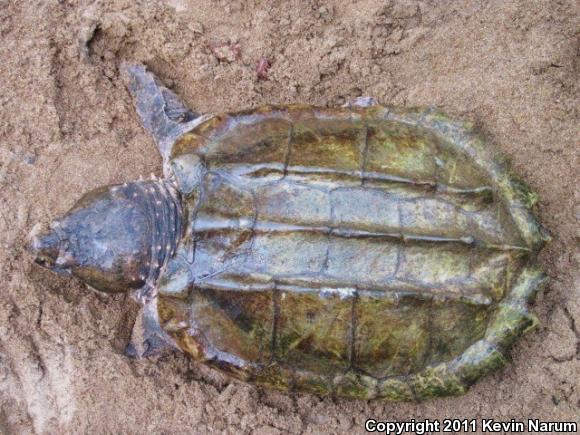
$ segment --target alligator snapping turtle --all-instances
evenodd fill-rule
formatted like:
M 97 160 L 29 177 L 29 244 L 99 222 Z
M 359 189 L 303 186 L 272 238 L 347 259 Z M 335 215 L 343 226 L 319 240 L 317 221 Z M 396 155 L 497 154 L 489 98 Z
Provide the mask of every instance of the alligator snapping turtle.
M 34 228 L 31 244 L 37 264 L 78 277 L 94 289 L 106 292 L 131 292 L 144 305 L 126 352 L 135 357 L 149 356 L 165 348 L 179 349 L 202 362 L 244 380 L 272 387 L 366 399 L 421 400 L 428 397 L 460 394 L 483 375 L 505 364 L 507 351 L 516 338 L 536 323 L 529 306 L 545 277 L 536 265 L 536 255 L 548 237 L 531 212 L 535 197 L 492 153 L 470 124 L 454 121 L 434 110 L 385 107 L 370 101 L 332 109 L 301 105 L 271 106 L 236 113 L 201 116 L 189 110 L 142 65 L 128 65 L 123 68 L 143 124 L 153 135 L 164 161 L 164 178 L 104 187 L 85 194 L 65 216 L 52 223 L 49 229 Z

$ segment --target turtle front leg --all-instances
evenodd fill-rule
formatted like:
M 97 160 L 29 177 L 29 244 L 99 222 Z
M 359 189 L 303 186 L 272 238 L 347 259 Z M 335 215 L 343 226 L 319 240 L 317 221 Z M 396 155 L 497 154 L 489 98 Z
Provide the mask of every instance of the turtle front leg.
M 136 319 L 133 329 L 130 342 L 127 346 L 125 350 L 126 355 L 132 358 L 140 359 L 162 354 L 179 349 L 175 342 L 163 329 L 160 324 L 157 308 L 157 298 L 145 302 L 140 311 Z
M 155 287 L 145 288 L 136 292 L 135 297 L 142 306 L 135 322 L 130 343 L 126 346 L 126 355 L 135 358 L 142 358 L 160 354 L 179 349 L 172 337 L 163 329 L 161 325 L 158 307 L 160 297 L 179 298 L 184 298 L 193 282 L 192 275 L 190 270 L 192 258 L 188 258 L 191 253 L 191 244 L 187 244 L 179 248 L 175 256 L 170 259 L 158 278 Z
M 135 101 L 136 110 L 140 117 L 143 125 L 152 135 L 157 145 L 164 162 L 165 175 L 168 175 L 167 163 L 174 143 L 183 135 L 208 118 L 188 109 L 176 94 L 161 84 L 159 80 L 141 64 L 122 63 L 120 70 L 127 83 L 128 88 Z
M 159 297 L 178 297 L 186 295 L 193 281 L 190 269 L 192 260 L 188 255 L 192 255 L 192 243 L 186 243 L 179 248 L 174 256 L 170 258 L 157 279 L 155 285 L 147 285 L 141 289 L 136 291 L 133 296 L 142 307 L 136 319 L 133 329 L 130 343 L 126 346 L 125 353 L 131 358 L 144 358 L 165 353 L 180 349 L 171 336 L 161 326 L 159 311 Z

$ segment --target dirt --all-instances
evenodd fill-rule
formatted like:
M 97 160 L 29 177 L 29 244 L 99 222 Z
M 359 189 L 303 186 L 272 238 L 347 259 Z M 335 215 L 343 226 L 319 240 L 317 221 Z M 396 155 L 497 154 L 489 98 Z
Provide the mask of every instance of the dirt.
M 0 433 L 257 433 L 363 433 L 367 417 L 382 419 L 467 418 L 579 420 L 580 401 L 579 189 L 579 4 L 574 1 L 390 1 L 198 1 L 136 2 L 129 0 L 23 2 L 4 0 L 0 2 L 0 276 Z M 480 381 L 464 397 L 439 399 L 420 404 L 373 403 L 273 392 L 235 381 L 177 354 L 137 362 L 122 355 L 138 308 L 124 295 L 109 297 L 91 292 L 75 280 L 60 278 L 33 265 L 24 245 L 34 223 L 49 220 L 66 211 L 82 193 L 97 186 L 128 181 L 153 173 L 161 176 L 160 158 L 150 137 L 142 130 L 118 71 L 121 60 L 143 61 L 197 111 L 212 112 L 291 102 L 337 105 L 361 95 L 375 96 L 380 102 L 407 106 L 434 105 L 458 117 L 475 121 L 500 151 L 511 159 L 515 170 L 541 195 L 537 213 L 554 238 L 539 259 L 552 280 L 535 302 L 540 326 L 517 343 L 511 354 L 513 362 L 504 369 Z M 262 58 L 269 63 L 264 78 L 255 68 Z

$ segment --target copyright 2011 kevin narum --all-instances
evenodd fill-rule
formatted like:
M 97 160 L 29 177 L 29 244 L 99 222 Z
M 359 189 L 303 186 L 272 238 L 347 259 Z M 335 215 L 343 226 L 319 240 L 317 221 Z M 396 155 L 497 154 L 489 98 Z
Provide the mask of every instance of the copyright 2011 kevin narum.
M 498 420 L 486 418 L 478 419 L 427 419 L 421 420 L 411 419 L 407 421 L 390 421 L 386 420 L 380 421 L 369 417 L 365 422 L 365 430 L 369 433 L 380 433 L 388 435 L 394 435 L 411 434 L 420 435 L 436 433 L 508 433 L 578 433 L 578 422 L 556 421 L 545 421 L 538 419 L 512 420 Z

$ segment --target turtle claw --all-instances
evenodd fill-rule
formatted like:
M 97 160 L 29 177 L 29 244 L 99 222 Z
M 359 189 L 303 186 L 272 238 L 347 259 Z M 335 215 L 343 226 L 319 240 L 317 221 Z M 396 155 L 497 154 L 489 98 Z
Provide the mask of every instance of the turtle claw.
M 166 339 L 156 334 L 152 334 L 140 343 L 136 343 L 132 341 L 128 343 L 125 349 L 125 353 L 129 358 L 137 359 L 146 358 L 167 353 L 174 350 L 174 346 L 166 342 Z
M 132 358 L 138 359 L 165 354 L 178 349 L 178 347 L 172 339 L 163 329 L 160 325 L 157 313 L 156 300 L 144 304 L 136 319 L 132 334 L 130 343 L 125 347 L 125 354 Z

